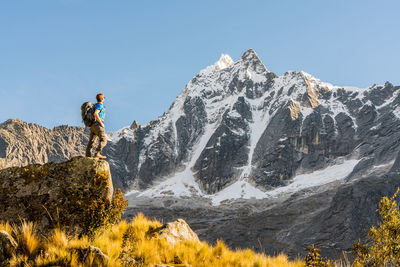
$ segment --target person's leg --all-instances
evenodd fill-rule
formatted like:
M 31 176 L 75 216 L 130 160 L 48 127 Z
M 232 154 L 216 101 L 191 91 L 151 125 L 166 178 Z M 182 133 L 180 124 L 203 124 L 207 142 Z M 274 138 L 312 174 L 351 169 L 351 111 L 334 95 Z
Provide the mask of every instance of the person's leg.
M 103 127 L 99 126 L 97 126 L 97 135 L 99 138 L 99 144 L 96 150 L 95 156 L 97 157 L 100 156 L 103 149 L 106 145 L 107 144 L 107 140 L 105 130 Z
M 90 135 L 88 143 L 86 150 L 86 157 L 91 157 L 92 155 L 91 150 L 92 152 L 93 145 L 97 138 L 97 136 L 94 131 L 93 126 L 91 126 L 90 131 Z

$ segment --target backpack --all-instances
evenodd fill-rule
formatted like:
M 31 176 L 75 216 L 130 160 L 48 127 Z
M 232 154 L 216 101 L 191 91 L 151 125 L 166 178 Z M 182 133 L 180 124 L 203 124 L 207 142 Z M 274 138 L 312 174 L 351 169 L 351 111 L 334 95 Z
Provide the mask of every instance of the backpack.
M 94 109 L 93 111 L 94 104 L 93 104 L 90 102 L 84 102 L 81 107 L 81 111 L 82 121 L 84 122 L 85 126 L 89 127 L 93 125 L 95 121 L 94 114 Z

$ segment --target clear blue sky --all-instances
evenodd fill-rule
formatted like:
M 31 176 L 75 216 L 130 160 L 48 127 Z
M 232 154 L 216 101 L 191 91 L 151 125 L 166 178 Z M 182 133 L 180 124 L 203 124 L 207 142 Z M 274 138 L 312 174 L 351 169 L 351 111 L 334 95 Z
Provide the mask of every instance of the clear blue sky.
M 236 61 L 248 48 L 254 48 L 269 70 L 281 75 L 288 70 L 303 70 L 325 81 L 338 85 L 348 85 L 367 87 L 375 83 L 381 84 L 388 80 L 395 84 L 400 85 L 400 1 L 395 0 L 325 1 L 318 0 L 242 1 L 182 1 L 162 0 L 156 1 L 48 0 L 0 0 L 0 122 L 10 118 L 17 118 L 49 127 L 63 124 L 80 125 L 80 104 L 87 100 L 95 101 L 94 96 L 99 91 L 106 93 L 107 118 L 106 123 L 107 130 L 113 131 L 130 124 L 135 118 L 142 125 L 164 113 L 184 88 L 187 82 L 202 69 L 218 60 L 221 53 L 227 53 Z

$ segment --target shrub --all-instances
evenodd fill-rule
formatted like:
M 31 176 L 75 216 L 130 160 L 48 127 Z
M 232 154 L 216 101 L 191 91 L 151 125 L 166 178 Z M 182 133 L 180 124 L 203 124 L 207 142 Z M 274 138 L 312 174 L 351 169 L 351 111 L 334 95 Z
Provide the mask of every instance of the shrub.
M 329 267 L 334 266 L 332 262 L 326 258 L 324 259 L 322 259 L 321 254 L 320 255 L 321 250 L 312 245 L 312 247 L 306 249 L 308 252 L 305 258 L 305 266 L 308 267 Z
M 83 231 L 80 236 L 86 235 L 92 239 L 98 230 L 101 229 L 106 228 L 116 223 L 120 220 L 124 210 L 128 206 L 128 201 L 124 199 L 123 195 L 120 189 L 118 188 L 115 193 L 110 203 L 107 199 L 100 199 L 93 201 L 91 205 L 88 208 L 84 216 L 84 220 L 83 224 L 84 226 Z
M 354 264 L 354 266 L 400 266 L 400 213 L 395 199 L 399 192 L 399 187 L 392 198 L 384 197 L 380 200 L 379 205 L 378 212 L 381 217 L 381 221 L 370 229 L 368 236 L 370 240 L 370 245 L 364 244 L 359 241 L 352 246 L 352 250 L 356 257 Z

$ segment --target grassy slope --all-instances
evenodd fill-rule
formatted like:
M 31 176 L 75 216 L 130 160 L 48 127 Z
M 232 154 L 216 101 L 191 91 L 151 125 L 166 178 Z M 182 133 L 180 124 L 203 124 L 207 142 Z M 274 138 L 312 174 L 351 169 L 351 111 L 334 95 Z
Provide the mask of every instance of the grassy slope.
M 18 252 L 10 264 L 15 265 L 25 262 L 38 266 L 50 266 L 56 264 L 63 264 L 73 266 L 87 266 L 92 264 L 92 258 L 87 258 L 85 263 L 79 262 L 78 254 L 74 252 L 78 248 L 86 248 L 90 245 L 100 248 L 109 258 L 108 266 L 132 266 L 133 262 L 137 266 L 146 266 L 158 264 L 174 264 L 180 266 L 190 265 L 197 266 L 305 266 L 301 260 L 289 261 L 285 255 L 280 255 L 272 257 L 256 253 L 249 249 L 241 250 L 231 250 L 220 240 L 214 247 L 204 242 L 182 242 L 173 247 L 163 239 L 146 237 L 146 232 L 152 227 L 158 227 L 162 224 L 155 220 L 151 220 L 140 214 L 130 222 L 123 221 L 100 233 L 91 241 L 87 237 L 77 238 L 68 238 L 62 230 L 56 230 L 49 238 L 40 238 L 36 236 L 33 224 L 25 223 L 20 226 L 11 227 L 8 223 L 0 224 L 0 230 L 4 230 L 11 234 L 19 245 Z

